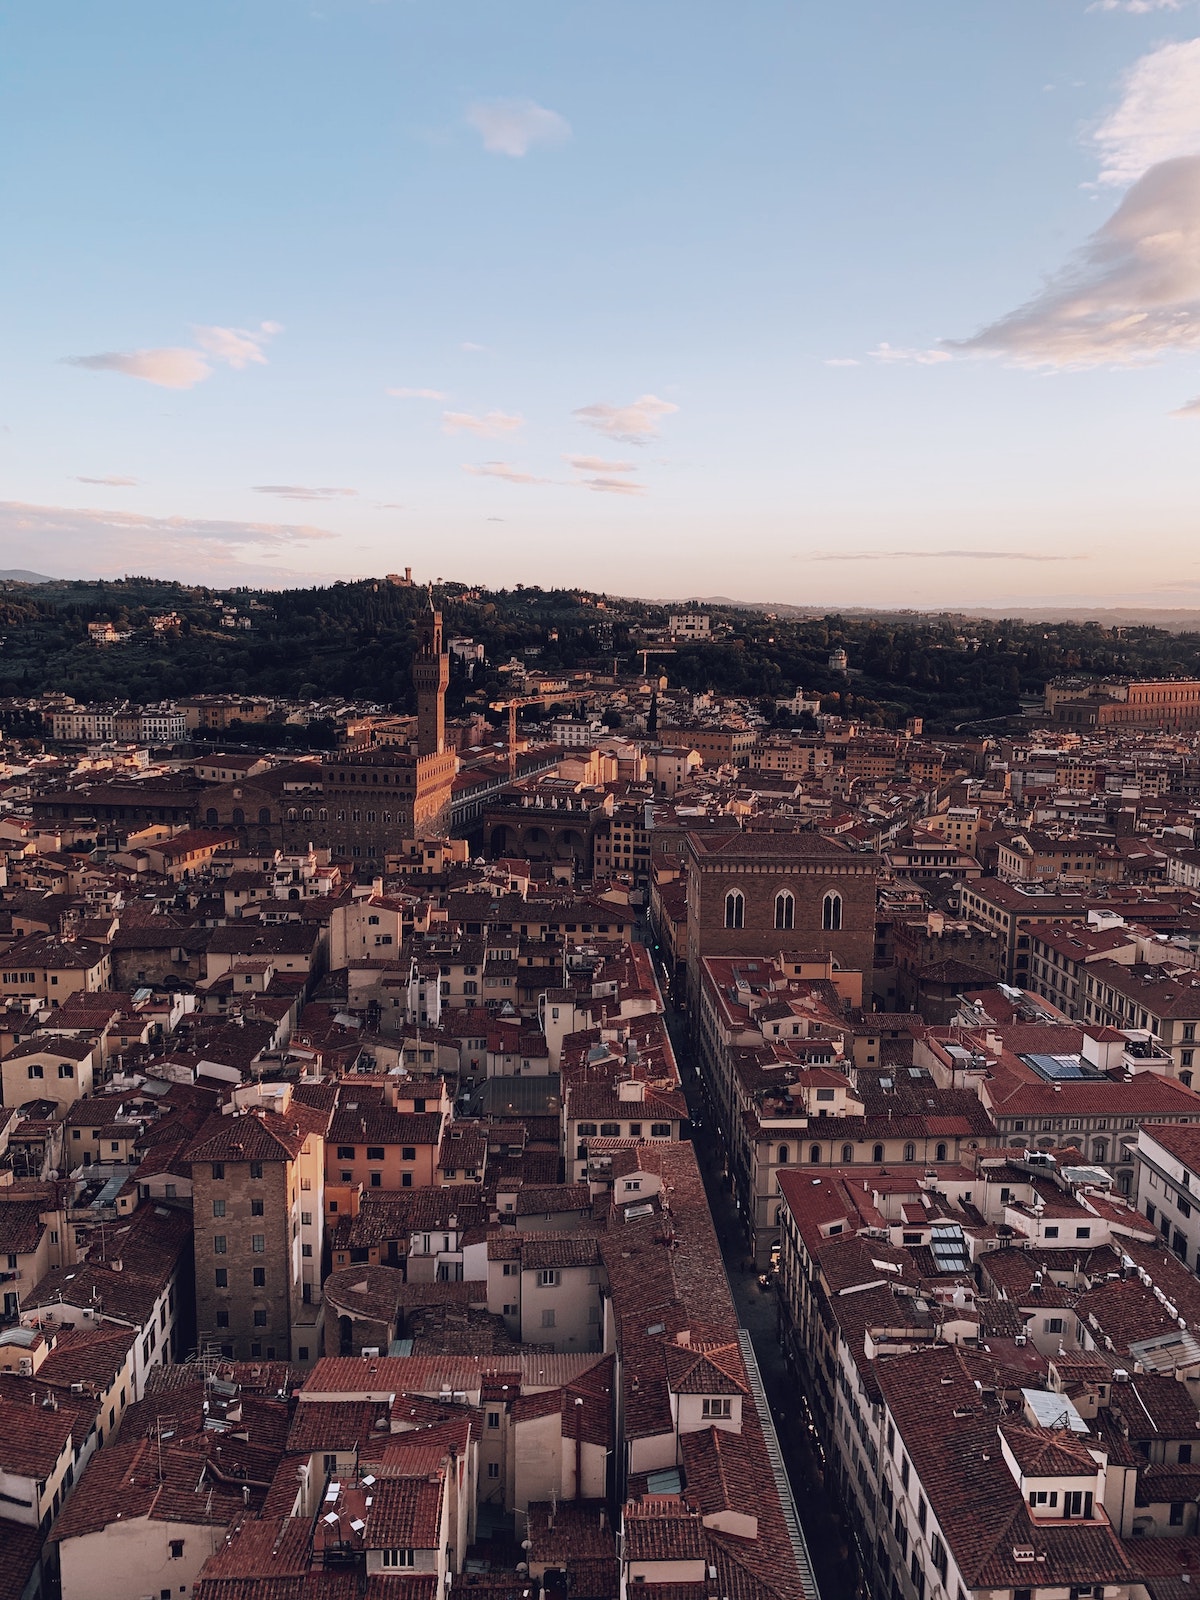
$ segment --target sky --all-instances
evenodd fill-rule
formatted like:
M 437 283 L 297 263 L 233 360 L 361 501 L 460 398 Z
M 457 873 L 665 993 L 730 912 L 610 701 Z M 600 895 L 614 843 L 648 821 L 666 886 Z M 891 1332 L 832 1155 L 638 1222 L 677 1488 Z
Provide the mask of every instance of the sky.
M 718 596 L 819 606 L 1200 605 L 1200 10 L 1197 0 L 755 0 L 116 0 L 16 0 L 0 32 L 0 566 L 74 577 L 142 573 L 215 584 L 320 582 L 411 569 L 419 580 L 568 585 L 648 597 Z

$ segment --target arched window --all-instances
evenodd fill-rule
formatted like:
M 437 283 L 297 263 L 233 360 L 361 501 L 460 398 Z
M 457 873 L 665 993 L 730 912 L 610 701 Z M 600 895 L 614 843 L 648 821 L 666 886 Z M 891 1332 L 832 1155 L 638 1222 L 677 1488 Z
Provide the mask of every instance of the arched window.
M 904 1145 L 903 1160 L 906 1162 L 913 1162 L 916 1158 L 916 1148 L 914 1143 L 909 1142 Z
M 793 929 L 795 925 L 795 901 L 791 891 L 780 891 L 775 898 L 775 912 L 774 925 L 776 929 L 785 930 Z
M 243 809 L 239 807 L 233 809 L 232 816 L 233 825 L 244 825 L 245 821 L 245 817 Z
M 789 1147 L 785 1144 L 780 1144 L 777 1150 L 777 1162 L 782 1165 L 787 1164 L 789 1157 Z
M 216 808 L 210 807 L 206 811 L 206 823 L 209 825 L 218 825 L 218 814 Z
M 842 926 L 842 899 L 839 893 L 831 892 L 825 895 L 822 908 L 822 928 L 826 931 L 839 931 Z
M 809 1155 L 810 1164 L 819 1164 L 821 1157 L 821 1148 L 819 1144 L 814 1144 L 810 1146 Z
M 843 1164 L 848 1164 L 853 1162 L 854 1154 L 853 1145 L 849 1144 L 843 1144 L 841 1151 L 841 1159 Z
M 744 927 L 745 902 L 743 894 L 738 890 L 731 890 L 726 894 L 725 905 L 724 924 L 727 929 L 740 929 Z
M 939 1142 L 936 1147 L 935 1158 L 937 1162 L 945 1162 L 947 1159 L 947 1144 L 943 1142 Z
M 1186 1087 L 1191 1087 L 1193 1083 L 1193 1073 L 1189 1070 L 1185 1070 L 1180 1072 L 1180 1082 Z
M 305 807 L 302 812 L 302 820 L 306 822 L 312 821 L 313 817 L 313 812 L 311 807 Z
M 884 1147 L 882 1143 L 875 1143 L 872 1149 L 872 1161 L 876 1163 L 881 1163 L 884 1159 Z
M 1106 1140 L 1101 1139 L 1094 1141 L 1093 1147 L 1093 1160 L 1098 1163 L 1106 1163 L 1108 1158 L 1108 1144 Z
M 258 821 L 260 825 L 269 825 L 271 821 L 271 814 L 269 808 L 264 807 L 259 809 L 258 816 Z

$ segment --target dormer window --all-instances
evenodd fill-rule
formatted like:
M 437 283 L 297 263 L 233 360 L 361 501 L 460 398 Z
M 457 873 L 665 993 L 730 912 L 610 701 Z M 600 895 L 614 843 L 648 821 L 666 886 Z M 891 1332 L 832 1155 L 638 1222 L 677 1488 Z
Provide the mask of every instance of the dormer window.
M 732 1400 L 728 1397 L 704 1397 L 702 1401 L 702 1415 L 704 1419 L 718 1420 L 722 1419 L 727 1420 L 731 1419 L 732 1411 Z

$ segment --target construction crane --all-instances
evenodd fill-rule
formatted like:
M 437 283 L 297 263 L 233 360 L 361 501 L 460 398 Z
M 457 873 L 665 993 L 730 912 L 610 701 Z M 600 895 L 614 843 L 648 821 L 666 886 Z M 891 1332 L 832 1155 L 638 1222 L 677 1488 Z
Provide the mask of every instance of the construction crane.
M 576 703 L 581 706 L 585 700 L 595 697 L 600 691 L 593 689 L 517 697 L 489 703 L 489 709 L 495 712 L 508 712 L 508 763 L 510 780 L 516 776 L 516 734 L 518 710 L 533 705 L 551 705 L 565 703 Z
M 653 655 L 662 655 L 678 653 L 674 648 L 638 648 L 634 653 L 642 655 L 643 665 L 642 677 L 646 678 L 648 667 L 648 656 Z

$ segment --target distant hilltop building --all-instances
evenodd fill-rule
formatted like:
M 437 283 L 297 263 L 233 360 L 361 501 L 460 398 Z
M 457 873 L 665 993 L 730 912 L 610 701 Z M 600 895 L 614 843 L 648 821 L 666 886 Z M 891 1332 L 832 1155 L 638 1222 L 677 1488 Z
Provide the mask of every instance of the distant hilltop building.
M 839 647 L 830 652 L 828 659 L 828 666 L 831 671 L 845 674 L 848 670 L 848 656 L 845 648 Z
M 1200 728 L 1200 679 L 1096 680 L 1075 677 L 1053 679 L 1045 687 L 1044 709 L 1056 725 L 1082 729 L 1118 727 L 1135 728 L 1161 728 L 1177 730 Z
M 805 695 L 803 688 L 798 687 L 791 697 L 776 698 L 775 704 L 778 709 L 785 710 L 796 716 L 810 715 L 814 717 L 820 714 L 821 701 L 818 695 Z
M 131 636 L 130 630 L 119 630 L 109 621 L 102 622 L 92 622 L 88 624 L 89 641 L 99 647 L 114 645 L 128 641 Z
M 393 586 L 409 588 L 414 586 L 411 567 L 405 567 L 403 576 L 393 573 L 386 574 L 386 581 Z
M 711 619 L 707 614 L 691 612 L 690 613 L 674 614 L 669 615 L 669 632 L 672 638 L 688 640 L 695 642 L 708 642 L 711 637 Z
M 449 655 L 461 662 L 471 673 L 476 665 L 482 665 L 485 659 L 485 650 L 483 645 L 466 636 L 449 638 L 446 647 Z

